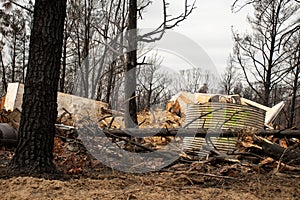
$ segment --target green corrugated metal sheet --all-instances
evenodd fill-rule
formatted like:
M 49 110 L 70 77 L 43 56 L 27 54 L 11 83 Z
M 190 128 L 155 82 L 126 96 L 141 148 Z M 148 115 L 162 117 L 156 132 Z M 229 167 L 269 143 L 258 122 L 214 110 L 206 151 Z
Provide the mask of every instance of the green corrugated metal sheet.
M 263 129 L 264 125 L 265 115 L 265 111 L 261 109 L 253 107 L 236 104 L 226 103 L 213 102 L 209 102 L 201 105 L 189 105 L 187 109 L 186 116 L 186 124 L 190 125 L 186 128 L 206 128 L 210 130 L 223 129 L 242 129 L 248 127 L 259 129 Z M 206 138 L 201 138 L 185 137 L 183 141 L 183 149 L 186 151 L 196 151 L 199 156 L 205 156 L 210 152 L 203 146 L 216 149 L 217 151 L 225 153 L 229 151 L 233 151 L 237 146 L 235 138 L 213 137 Z M 200 118 L 198 118 L 203 115 L 206 115 Z

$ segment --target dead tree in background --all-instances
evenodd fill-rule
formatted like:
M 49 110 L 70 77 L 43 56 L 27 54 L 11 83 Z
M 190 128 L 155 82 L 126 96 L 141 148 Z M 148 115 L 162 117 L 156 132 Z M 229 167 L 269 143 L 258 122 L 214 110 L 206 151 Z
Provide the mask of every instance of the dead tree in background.
M 6 92 L 7 90 L 7 83 L 6 76 L 6 72 L 3 60 L 2 51 L 0 51 L 1 68 L 2 70 L 2 80 L 3 88 L 3 92 Z
M 267 106 L 270 106 L 274 103 L 270 101 L 271 94 L 274 88 L 278 83 L 282 82 L 283 78 L 286 76 L 290 69 L 288 66 L 286 66 L 284 61 L 291 55 L 285 51 L 281 51 L 282 47 L 280 40 L 280 38 L 288 26 L 294 26 L 296 22 L 293 22 L 293 17 L 298 13 L 299 5 L 293 1 L 283 0 L 277 0 L 273 1 L 269 0 L 263 1 L 249 1 L 245 1 L 245 5 L 250 4 L 254 6 L 254 18 L 249 18 L 249 21 L 253 28 L 253 34 L 246 34 L 241 37 L 238 33 L 234 33 L 235 49 L 234 48 L 235 57 L 241 68 L 247 82 L 251 88 L 260 98 L 262 103 Z M 255 83 L 260 85 L 261 90 L 255 88 Z M 239 2 L 235 1 L 234 7 Z
M 235 86 L 241 82 L 239 82 L 240 80 L 239 75 L 237 70 L 235 66 L 234 67 L 234 62 L 232 56 L 230 55 L 227 62 L 227 66 L 225 70 L 224 74 L 222 74 L 220 85 L 222 89 L 222 93 L 223 92 L 228 95 L 230 95 L 234 93 L 234 89 L 237 87 Z
M 162 103 L 165 105 L 164 99 L 168 92 L 170 88 L 167 87 L 170 85 L 170 77 L 166 73 L 166 71 L 162 70 L 161 67 L 162 58 L 158 57 L 158 54 L 154 54 L 154 55 L 148 58 L 145 65 L 140 65 L 138 68 L 137 78 L 138 82 L 137 93 L 138 102 L 137 100 L 138 107 L 138 111 L 146 110 L 149 111 L 153 105 L 158 105 Z
M 127 59 L 125 69 L 125 123 L 126 128 L 132 128 L 138 125 L 137 119 L 137 115 L 136 92 L 136 78 L 137 56 L 137 15 L 138 9 L 136 0 L 129 0 L 129 8 L 127 28 L 128 28 L 127 38 L 128 44 L 127 55 Z
M 127 77 L 125 77 L 125 126 L 128 128 L 137 126 L 137 113 L 136 96 L 135 92 L 136 88 L 136 78 L 137 56 L 137 42 L 154 42 L 162 38 L 166 30 L 171 29 L 177 26 L 181 22 L 185 20 L 191 13 L 195 7 L 194 6 L 195 2 L 191 5 L 188 4 L 188 0 L 185 0 L 184 12 L 176 17 L 172 17 L 168 15 L 167 8 L 168 4 L 166 0 L 162 0 L 163 10 L 163 22 L 154 30 L 150 32 L 144 34 L 140 36 L 137 35 L 137 14 L 141 12 L 141 10 L 148 6 L 150 3 L 146 1 L 146 4 L 140 8 L 138 8 L 136 0 L 129 0 L 128 28 L 129 40 L 127 57 L 127 61 L 125 71 Z
M 291 55 L 287 61 L 287 62 L 290 66 L 291 69 L 289 74 L 288 75 L 284 80 L 289 90 L 290 89 L 291 90 L 291 94 L 289 95 L 290 99 L 290 102 L 289 115 L 287 127 L 292 128 L 295 124 L 296 126 L 295 121 L 296 117 L 299 117 L 299 112 L 296 111 L 300 109 L 297 106 L 297 100 L 299 96 L 298 92 L 300 87 L 299 77 L 300 79 L 300 43 L 299 32 L 298 30 L 298 34 L 294 34 L 290 35 L 291 33 L 292 32 L 287 32 L 288 39 L 284 44 L 285 50 L 291 52 Z

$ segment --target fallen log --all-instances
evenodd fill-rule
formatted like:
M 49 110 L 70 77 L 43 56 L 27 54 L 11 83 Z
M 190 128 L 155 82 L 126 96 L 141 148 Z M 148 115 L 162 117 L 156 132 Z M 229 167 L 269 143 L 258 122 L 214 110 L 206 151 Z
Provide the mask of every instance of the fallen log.
M 125 113 L 123 112 L 118 111 L 109 109 L 104 107 L 101 107 L 101 109 L 102 113 L 111 115 L 116 116 L 120 116 L 124 117 L 125 115 Z
M 102 129 L 104 134 L 112 134 L 116 135 L 120 137 L 145 137 L 160 136 L 165 137 L 169 136 L 174 137 L 206 137 L 208 133 L 209 136 L 220 137 L 237 137 L 243 134 L 240 130 L 224 130 L 222 129 L 218 130 L 214 130 L 203 128 L 196 129 L 192 128 L 176 128 L 172 129 L 160 128 L 138 128 L 140 129 L 132 128 L 128 128 L 126 129 Z M 286 130 L 282 131 L 274 130 L 261 130 L 252 133 L 259 136 L 272 136 L 280 138 L 284 137 L 289 138 L 300 138 L 300 130 Z
M 285 148 L 264 138 L 257 136 L 254 135 L 253 138 L 253 142 L 261 147 L 261 152 L 262 150 L 263 154 L 276 160 L 280 162 L 287 163 L 285 164 L 292 165 L 299 165 L 300 163 L 300 152 L 299 148 L 295 148 L 291 147 L 289 148 Z

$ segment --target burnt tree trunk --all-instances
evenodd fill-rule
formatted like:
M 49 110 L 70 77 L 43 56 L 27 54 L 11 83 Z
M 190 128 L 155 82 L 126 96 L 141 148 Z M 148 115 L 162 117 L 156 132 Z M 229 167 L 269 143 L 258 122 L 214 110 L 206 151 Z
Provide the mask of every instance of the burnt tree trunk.
M 114 71 L 116 67 L 115 68 L 116 62 L 114 61 L 109 65 L 108 80 L 107 88 L 106 97 L 106 103 L 110 104 L 110 99 L 113 88 L 113 80 L 115 75 L 114 74 L 115 71 Z
M 0 50 L 0 58 L 1 62 L 2 74 L 2 80 L 4 92 L 8 91 L 7 90 L 7 85 L 6 76 L 6 72 L 3 60 L 2 53 Z
M 292 91 L 293 91 L 292 96 L 291 104 L 290 115 L 288 125 L 289 129 L 290 128 L 294 126 L 296 105 L 297 97 L 297 93 L 299 85 L 299 81 L 298 79 L 300 72 L 300 44 L 298 45 L 299 51 L 295 54 L 299 54 L 297 55 L 296 56 L 296 67 L 294 77 L 295 75 L 294 79 Z
M 59 83 L 60 83 L 60 87 L 59 91 L 62 92 L 66 91 L 65 90 L 65 83 L 66 73 L 67 57 L 67 45 L 68 35 L 67 31 L 64 32 L 63 47 L 63 51 L 62 62 L 61 77 Z
M 11 77 L 11 81 L 12 83 L 15 82 L 16 68 L 16 48 L 17 44 L 16 33 L 17 35 L 16 31 L 16 29 L 13 34 L 14 34 L 13 47 L 12 63 L 12 68 Z M 15 23 L 14 21 L 13 23 Z
M 53 147 L 55 131 L 55 123 L 57 115 L 57 95 L 60 67 L 60 61 L 62 52 L 64 21 L 66 13 L 66 0 L 36 0 L 34 8 L 34 18 L 30 41 L 29 58 L 28 70 L 25 81 L 25 90 L 23 98 L 21 122 L 20 121 L 18 144 L 15 155 L 10 164 L 10 170 L 17 173 L 22 173 L 26 175 L 49 173 L 56 172 L 55 166 L 52 161 L 53 157 Z
M 273 143 L 264 138 L 257 136 L 254 135 L 253 138 L 254 143 L 259 145 L 261 148 L 261 152 L 265 155 L 274 159 L 278 161 L 281 161 L 289 165 L 299 165 L 300 163 L 300 150 L 297 148 L 292 148 L 294 147 L 287 148 L 287 149 L 275 143 Z
M 23 46 L 22 59 L 22 75 L 21 80 L 20 82 L 24 83 L 25 81 L 25 70 L 26 66 L 25 68 L 26 64 L 26 31 L 24 31 L 22 41 Z M 24 21 L 23 28 L 25 29 L 26 26 L 25 23 Z
M 125 72 L 126 70 L 125 85 L 125 124 L 126 128 L 132 128 L 136 126 L 137 126 L 137 117 L 136 92 L 135 93 L 136 86 L 136 77 L 137 55 L 137 30 L 136 32 L 137 24 L 137 1 L 135 0 L 130 0 L 129 3 L 128 26 L 128 41 L 127 60 L 126 67 Z

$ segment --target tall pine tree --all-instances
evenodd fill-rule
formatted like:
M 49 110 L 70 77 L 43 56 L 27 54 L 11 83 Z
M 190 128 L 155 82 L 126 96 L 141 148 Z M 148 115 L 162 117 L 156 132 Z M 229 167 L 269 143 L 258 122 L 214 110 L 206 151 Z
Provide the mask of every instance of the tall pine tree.
M 19 131 L 18 145 L 15 156 L 10 164 L 10 170 L 28 175 L 47 173 L 52 173 L 56 171 L 52 160 L 54 155 L 52 154 L 55 131 L 55 124 L 57 113 L 57 95 L 60 67 L 60 61 L 62 52 L 64 21 L 66 13 L 66 6 L 67 0 L 36 0 L 34 8 L 34 18 L 30 41 L 29 58 L 28 68 L 25 83 L 25 90 L 23 98 L 22 113 Z

